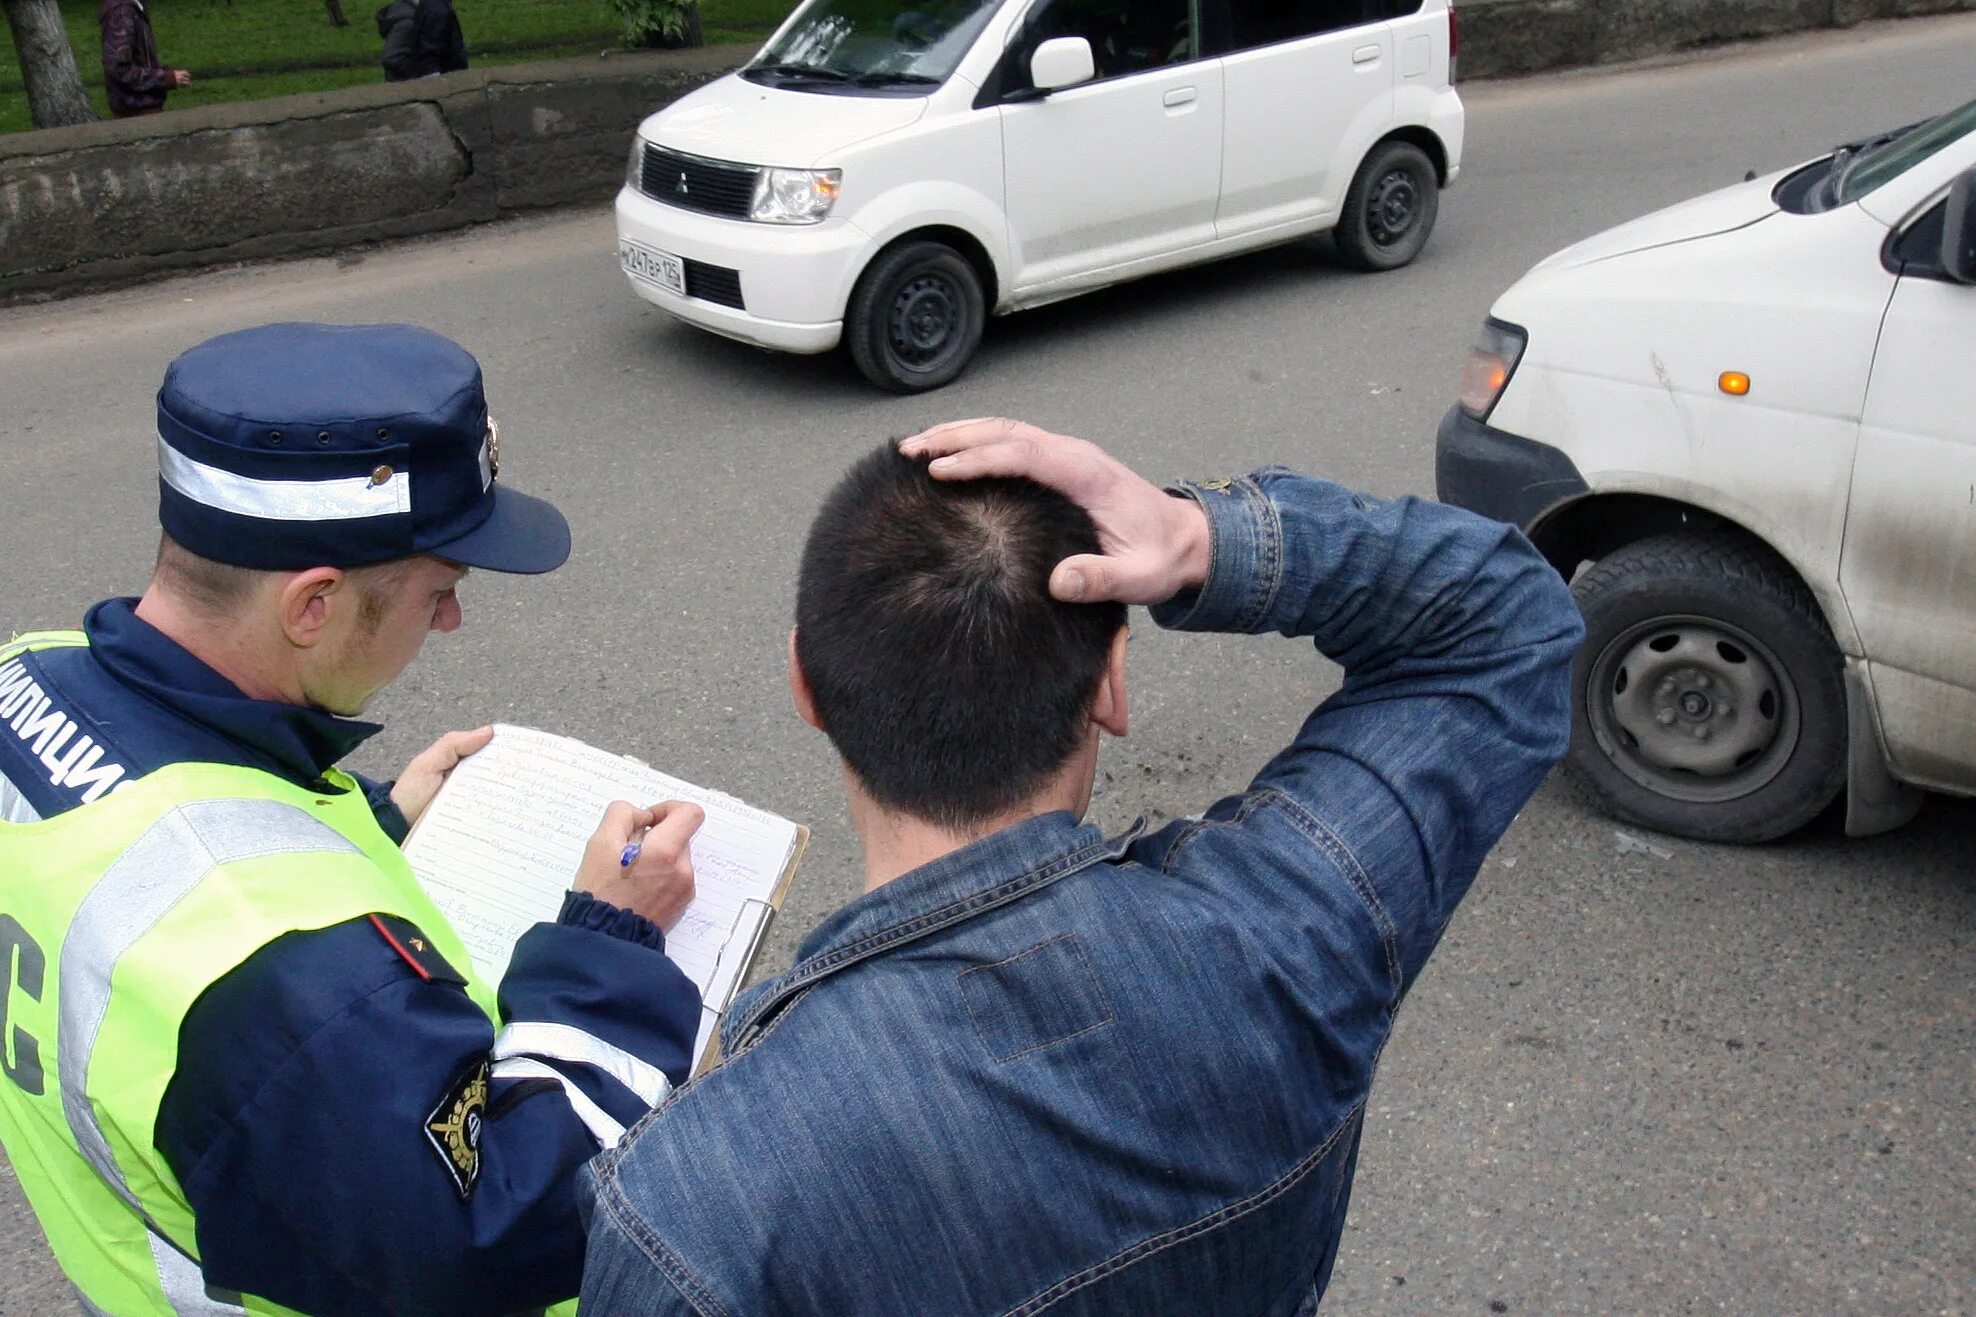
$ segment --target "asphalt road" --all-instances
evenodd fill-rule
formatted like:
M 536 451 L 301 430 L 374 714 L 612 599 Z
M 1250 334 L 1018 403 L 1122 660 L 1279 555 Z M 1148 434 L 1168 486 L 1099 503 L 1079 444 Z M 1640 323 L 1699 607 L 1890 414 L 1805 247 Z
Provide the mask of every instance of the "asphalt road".
M 1976 65 L 1976 16 L 1954 16 L 1776 42 L 1658 66 L 1472 87 L 1466 168 L 1423 260 L 1392 276 L 1349 275 L 1308 245 L 1141 283 L 995 323 L 976 368 L 944 393 L 908 401 L 873 394 L 838 361 L 767 356 L 678 326 L 631 297 L 613 266 L 609 214 L 589 211 L 346 256 L 193 278 L 3 315 L 0 337 L 0 615 L 15 629 L 72 623 L 91 599 L 141 588 L 154 542 L 151 396 L 170 357 L 209 334 L 272 319 L 415 320 L 455 336 L 482 357 L 504 436 L 504 479 L 559 501 L 577 528 L 577 556 L 554 578 L 470 582 L 465 631 L 439 639 L 375 712 L 390 725 L 355 761 L 384 776 L 441 730 L 500 719 L 569 731 L 814 824 L 817 838 L 763 963 L 784 968 L 804 931 L 855 891 L 857 867 L 832 756 L 789 712 L 781 667 L 794 564 L 809 510 L 849 460 L 881 440 L 948 417 L 1004 412 L 1105 441 L 1155 478 L 1292 463 L 1386 494 L 1431 491 L 1433 429 L 1451 397 L 1459 357 L 1494 295 L 1548 251 L 1632 215 L 1962 101 Z M 1740 850 L 1651 838 L 1662 854 L 1628 849 L 1567 781 L 1553 780 L 1502 843 L 1403 1014 L 1371 1106 L 1353 1214 L 1330 1300 L 1334 1310 L 1381 1312 L 1966 1312 L 1976 1307 L 1976 1140 L 1971 1139 L 1976 998 L 1976 805 L 1938 801 L 1902 833 L 1854 843 L 1827 824 L 1784 844 Z M 1134 735 L 1108 748 L 1095 816 L 1109 826 L 1197 809 L 1263 763 L 1336 674 L 1283 641 L 1175 638 L 1142 626 L 1133 654 Z M 67 1294 L 0 1163 L 0 1314 L 62 1311 Z

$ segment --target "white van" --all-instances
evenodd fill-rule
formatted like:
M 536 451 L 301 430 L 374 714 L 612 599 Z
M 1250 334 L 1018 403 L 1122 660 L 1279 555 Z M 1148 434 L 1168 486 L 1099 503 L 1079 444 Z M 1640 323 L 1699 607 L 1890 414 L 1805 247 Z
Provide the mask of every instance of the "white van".
M 679 100 L 641 124 L 617 206 L 620 261 L 638 295 L 691 324 L 773 350 L 820 354 L 846 342 L 858 367 L 879 386 L 902 393 L 932 389 L 954 379 L 977 349 L 986 315 L 1033 307 L 1135 277 L 1333 229 L 1344 258 L 1369 271 L 1401 267 L 1420 252 L 1461 161 L 1465 113 L 1453 86 L 1458 29 L 1449 0 L 807 0 L 747 66 Z
M 1520 525 L 1574 585 L 1589 631 L 1575 668 L 1573 762 L 1581 778 L 1621 817 L 1702 839 L 1753 841 L 1781 836 L 1813 818 L 1845 791 L 1848 832 L 1866 834 L 1902 824 L 1919 803 L 1914 787 L 1976 796 L 1976 102 L 1933 119 L 1846 145 L 1802 167 L 1726 189 L 1614 229 L 1548 258 L 1500 298 L 1465 373 L 1462 400 L 1441 425 L 1436 474 L 1442 498 Z

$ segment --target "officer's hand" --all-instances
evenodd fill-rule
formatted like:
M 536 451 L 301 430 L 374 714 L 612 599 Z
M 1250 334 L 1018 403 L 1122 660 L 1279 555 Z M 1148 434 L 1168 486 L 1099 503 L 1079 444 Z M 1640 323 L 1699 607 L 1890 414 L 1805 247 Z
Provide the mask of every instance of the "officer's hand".
M 1194 500 L 1171 497 L 1090 442 L 1050 433 L 1014 420 L 994 418 L 945 423 L 901 443 L 901 453 L 912 458 L 931 457 L 930 473 L 943 481 L 992 477 L 1023 477 L 1058 490 L 1090 514 L 1099 534 L 1101 554 L 1072 556 L 1055 566 L 1049 582 L 1052 595 L 1067 602 L 1119 601 L 1130 604 L 1158 604 L 1205 583 L 1211 538 L 1205 514 Z
M 173 87 L 182 88 L 192 85 L 192 76 L 187 70 L 170 70 Z
M 623 802 L 614 802 L 607 809 L 599 829 L 588 842 L 573 888 L 610 904 L 639 914 L 669 933 L 695 895 L 694 874 L 689 842 L 704 820 L 704 812 L 696 805 L 672 800 L 642 810 Z M 635 842 L 641 843 L 639 853 L 628 868 L 621 863 L 624 850 Z
M 409 823 L 416 823 L 454 768 L 466 757 L 485 747 L 493 735 L 492 726 L 473 730 L 449 732 L 411 760 L 392 787 L 390 797 Z

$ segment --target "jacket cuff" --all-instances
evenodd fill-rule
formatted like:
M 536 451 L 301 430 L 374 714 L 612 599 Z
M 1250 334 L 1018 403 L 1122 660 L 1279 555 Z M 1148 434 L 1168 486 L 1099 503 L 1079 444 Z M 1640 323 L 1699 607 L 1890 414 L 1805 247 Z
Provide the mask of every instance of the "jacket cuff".
M 656 924 L 635 912 L 618 907 L 588 894 L 572 890 L 565 893 L 557 924 L 593 930 L 661 952 L 665 949 L 664 933 Z
M 402 846 L 410 830 L 410 822 L 392 799 L 391 792 L 395 784 L 395 779 L 388 782 L 363 782 L 367 802 L 381 830 L 396 844 Z
M 1283 577 L 1283 534 L 1276 510 L 1260 484 L 1258 475 L 1184 483 L 1168 493 L 1193 499 L 1203 510 L 1210 525 L 1210 560 L 1206 578 L 1199 590 L 1182 594 L 1149 610 L 1156 624 L 1171 630 L 1249 634 L 1261 628 Z

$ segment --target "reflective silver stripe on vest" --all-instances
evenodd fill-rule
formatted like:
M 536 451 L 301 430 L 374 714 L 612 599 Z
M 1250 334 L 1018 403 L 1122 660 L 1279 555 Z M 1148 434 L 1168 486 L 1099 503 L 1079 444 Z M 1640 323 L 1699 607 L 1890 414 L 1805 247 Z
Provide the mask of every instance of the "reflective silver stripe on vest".
M 19 824 L 26 824 L 40 821 L 40 816 L 12 781 L 0 774 L 0 822 Z
M 208 1290 L 199 1265 L 155 1232 L 146 1232 L 160 1285 L 176 1317 L 240 1317 L 246 1313 L 237 1293 Z
M 91 1055 L 111 1000 L 113 974 L 120 958 L 218 867 L 241 860 L 294 852 L 360 852 L 352 842 L 296 806 L 266 799 L 218 799 L 182 804 L 160 817 L 96 881 L 77 910 L 63 943 L 59 971 L 60 1014 L 57 1049 L 64 1112 L 77 1146 L 98 1174 L 142 1217 L 143 1208 L 123 1178 L 86 1092 Z
M 657 1066 L 567 1023 L 524 1021 L 509 1024 L 496 1038 L 491 1056 L 497 1061 L 528 1055 L 559 1061 L 586 1064 L 602 1070 L 639 1097 L 649 1107 L 656 1107 L 671 1092 L 671 1083 Z

